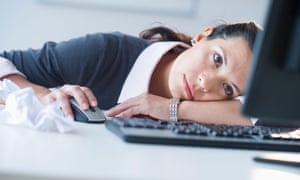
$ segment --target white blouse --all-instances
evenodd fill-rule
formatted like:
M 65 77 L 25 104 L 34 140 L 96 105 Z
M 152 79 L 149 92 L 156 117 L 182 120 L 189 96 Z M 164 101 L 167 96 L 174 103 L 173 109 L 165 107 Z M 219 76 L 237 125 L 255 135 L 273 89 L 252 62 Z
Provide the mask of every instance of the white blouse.
M 8 60 L 2 57 L 0 57 L 0 79 L 1 79 L 9 75 L 16 74 L 18 74 L 25 77 L 25 75 L 16 69 L 15 65 Z

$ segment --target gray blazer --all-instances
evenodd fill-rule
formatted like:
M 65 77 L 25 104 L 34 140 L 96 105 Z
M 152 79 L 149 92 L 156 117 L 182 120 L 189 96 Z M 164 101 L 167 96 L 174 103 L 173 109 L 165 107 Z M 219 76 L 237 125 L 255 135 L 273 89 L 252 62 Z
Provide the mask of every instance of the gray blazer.
M 115 33 L 103 33 L 89 34 L 85 36 L 57 43 L 55 42 L 48 42 L 40 49 L 34 49 L 11 51 L 6 51 L 0 54 L 0 56 L 7 58 L 15 65 L 18 70 L 25 74 L 28 80 L 34 83 L 50 88 L 60 86 L 66 84 L 75 84 L 89 87 L 93 92 L 97 98 L 100 109 L 107 109 L 113 106 L 117 103 L 122 87 L 126 78 L 138 56 L 146 47 L 150 45 L 148 41 L 117 32 Z

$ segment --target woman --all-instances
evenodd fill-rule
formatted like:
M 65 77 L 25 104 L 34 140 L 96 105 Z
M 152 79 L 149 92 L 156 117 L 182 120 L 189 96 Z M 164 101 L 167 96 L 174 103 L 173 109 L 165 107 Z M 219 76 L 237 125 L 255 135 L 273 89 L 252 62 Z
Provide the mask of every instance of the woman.
M 241 116 L 239 112 L 240 102 L 236 98 L 243 94 L 252 53 L 252 49 L 258 28 L 254 22 L 247 23 L 225 24 L 214 27 L 208 27 L 192 38 L 183 34 L 176 33 L 167 28 L 159 27 L 147 30 L 141 33 L 140 38 L 130 36 L 120 33 L 97 33 L 59 43 L 47 42 L 42 49 L 34 50 L 4 52 L 0 56 L 9 60 L 8 65 L 13 71 L 2 73 L 1 78 L 7 78 L 13 81 L 21 87 L 33 86 L 36 96 L 46 104 L 60 99 L 64 113 L 69 116 L 73 116 L 68 99 L 74 97 L 85 110 L 90 106 L 98 106 L 103 109 L 109 109 L 106 114 L 110 116 L 128 117 L 138 115 L 146 115 L 155 118 L 167 120 L 186 119 L 202 122 L 248 125 L 252 124 L 250 119 Z M 47 88 L 59 87 L 53 92 Z M 14 65 L 18 70 L 14 70 Z

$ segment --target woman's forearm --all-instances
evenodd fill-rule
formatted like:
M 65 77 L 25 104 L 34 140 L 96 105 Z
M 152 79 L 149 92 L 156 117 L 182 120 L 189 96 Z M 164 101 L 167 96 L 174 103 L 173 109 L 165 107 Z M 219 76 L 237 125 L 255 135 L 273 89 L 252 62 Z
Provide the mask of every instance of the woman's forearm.
M 178 113 L 179 119 L 187 119 L 205 123 L 229 124 L 232 125 L 252 125 L 252 123 L 250 119 L 240 114 L 240 102 L 236 100 L 229 100 L 227 101 L 211 101 L 207 102 L 193 101 L 183 101 L 179 106 L 179 111 Z
M 18 70 L 12 62 L 7 59 L 0 57 L 0 80 L 7 79 L 11 80 L 12 81 L 20 87 L 20 88 L 31 87 L 34 89 L 35 94 L 39 99 L 46 94 L 50 93 L 49 89 L 46 88 L 32 83 L 26 79 L 24 74 Z M 0 98 L 0 104 L 5 104 L 5 102 L 4 100 Z
M 34 91 L 36 96 L 40 99 L 43 96 L 49 93 L 50 91 L 49 89 L 42 86 L 40 86 L 29 81 L 24 77 L 20 75 L 16 74 L 12 74 L 2 78 L 3 79 L 8 79 L 12 81 L 21 88 L 32 87 Z

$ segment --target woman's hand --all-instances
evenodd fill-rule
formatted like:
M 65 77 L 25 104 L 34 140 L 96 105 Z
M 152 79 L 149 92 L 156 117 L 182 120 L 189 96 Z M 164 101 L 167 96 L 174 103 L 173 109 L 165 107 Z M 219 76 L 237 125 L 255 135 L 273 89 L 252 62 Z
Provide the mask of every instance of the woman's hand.
M 68 84 L 52 91 L 49 91 L 41 92 L 37 95 L 41 102 L 45 104 L 48 104 L 58 100 L 61 102 L 61 107 L 65 115 L 73 117 L 73 114 L 70 103 L 70 98 L 73 98 L 78 102 L 82 109 L 87 109 L 91 106 L 97 106 L 97 99 L 89 88 L 77 85 L 68 85 Z
M 146 93 L 129 99 L 114 107 L 110 109 L 106 112 L 106 116 L 111 117 L 115 116 L 124 118 L 125 117 L 130 117 L 134 116 L 143 115 L 149 116 L 156 119 L 168 120 L 169 118 L 169 99 L 154 95 L 152 94 Z
M 97 99 L 89 88 L 77 85 L 71 85 L 67 84 L 63 86 L 52 91 L 45 87 L 32 83 L 22 76 L 17 74 L 14 74 L 4 77 L 12 81 L 16 84 L 21 88 L 23 88 L 30 87 L 34 89 L 35 95 L 43 104 L 48 104 L 53 102 L 57 100 L 61 100 L 61 106 L 63 111 L 66 116 L 73 116 L 73 114 L 70 103 L 70 98 L 74 98 L 79 104 L 82 108 L 82 109 L 86 109 L 90 107 L 91 106 L 97 106 Z M 0 102 L 1 104 L 1 100 L 0 98 Z M 6 103 L 4 102 L 2 101 L 2 103 Z

